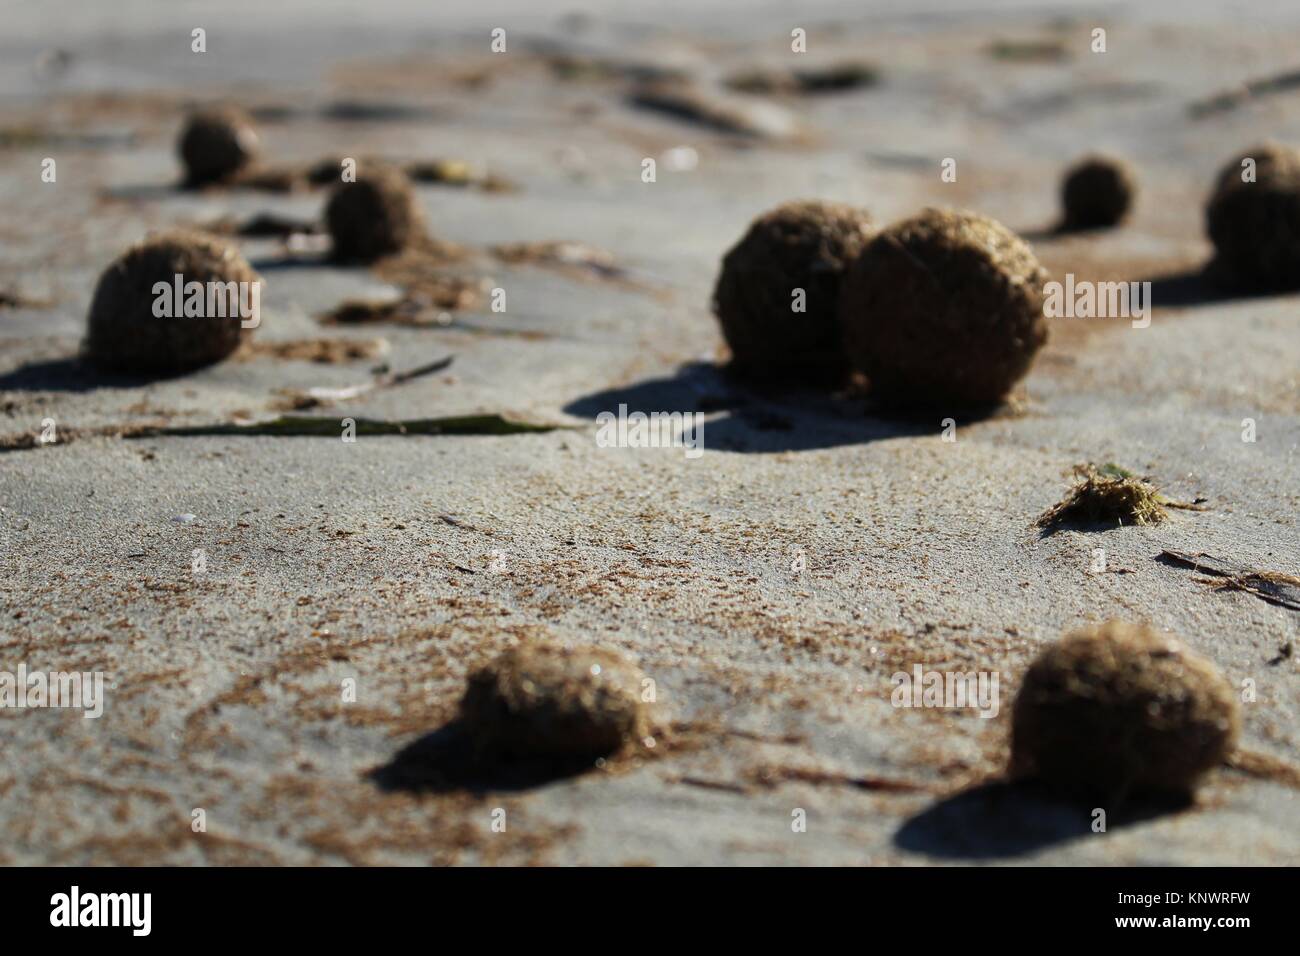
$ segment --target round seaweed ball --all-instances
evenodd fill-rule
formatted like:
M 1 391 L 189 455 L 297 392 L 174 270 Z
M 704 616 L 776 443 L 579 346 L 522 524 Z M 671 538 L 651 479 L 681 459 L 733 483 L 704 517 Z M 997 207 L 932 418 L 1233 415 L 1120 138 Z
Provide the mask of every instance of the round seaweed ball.
M 1207 208 L 1207 230 L 1218 254 L 1219 263 L 1227 272 L 1230 279 L 1245 287 L 1262 290 L 1292 289 L 1300 286 L 1300 151 L 1269 142 L 1247 151 L 1222 169 Z M 1242 165 L 1248 158 L 1254 161 L 1253 182 L 1242 179 L 1247 169 Z
M 259 140 L 250 118 L 242 111 L 231 106 L 202 110 L 190 116 L 183 129 L 178 142 L 178 151 L 186 171 L 187 185 L 197 186 L 229 180 L 249 165 L 259 152 Z
M 871 236 L 868 214 L 852 206 L 816 201 L 800 201 L 783 204 L 756 219 L 738 243 L 724 257 L 712 304 L 733 357 L 733 370 L 756 381 L 798 381 L 835 387 L 849 370 L 838 319 L 838 300 L 844 271 Z
M 1121 797 L 1127 793 L 1188 795 L 1203 775 L 1224 760 L 1234 746 L 1241 723 L 1233 688 L 1211 662 L 1191 652 L 1184 645 L 1147 627 L 1114 621 L 1070 633 L 1046 649 L 1030 666 L 1016 700 L 1013 717 L 1012 771 L 1019 776 L 1031 776 L 1080 797 Z
M 341 183 L 334 189 L 326 209 L 326 219 L 336 259 L 369 262 L 399 252 L 413 245 L 424 233 L 424 216 L 408 176 L 395 168 L 379 166 L 359 174 L 355 181 Z
M 1130 166 L 1121 160 L 1105 156 L 1090 156 L 1070 169 L 1062 183 L 1063 225 L 1066 230 L 1090 229 L 1115 226 L 1121 222 L 1130 210 L 1136 191 L 1136 178 Z
M 129 249 L 103 271 L 95 290 L 88 316 L 88 331 L 84 346 L 85 357 L 93 364 L 104 369 L 132 373 L 175 374 L 217 362 L 230 355 L 253 331 L 244 327 L 239 306 L 251 301 L 251 287 L 229 286 L 225 283 L 256 283 L 262 281 L 233 244 L 206 233 L 176 230 L 150 237 Z M 174 290 L 178 274 L 183 287 L 196 281 L 205 289 L 200 315 L 185 315 L 182 303 L 172 303 L 171 317 L 154 314 L 159 297 L 154 287 L 160 282 Z M 208 283 L 222 283 L 220 305 L 207 297 Z M 231 287 L 239 298 L 229 298 Z
M 647 723 L 641 700 L 642 673 L 621 654 L 594 648 L 571 649 L 548 644 L 526 644 L 508 651 L 471 675 L 461 706 L 461 718 L 479 750 L 496 756 L 537 757 L 559 759 L 592 759 L 617 751 L 628 742 L 645 736 Z
M 846 275 L 840 301 L 840 315 L 849 357 L 870 381 L 872 392 L 879 403 L 904 410 L 957 409 L 995 404 L 1025 375 L 1048 334 L 1043 312 L 1043 287 L 1048 277 L 1025 242 L 996 221 L 972 213 L 927 209 L 917 216 L 893 225 L 871 240 Z

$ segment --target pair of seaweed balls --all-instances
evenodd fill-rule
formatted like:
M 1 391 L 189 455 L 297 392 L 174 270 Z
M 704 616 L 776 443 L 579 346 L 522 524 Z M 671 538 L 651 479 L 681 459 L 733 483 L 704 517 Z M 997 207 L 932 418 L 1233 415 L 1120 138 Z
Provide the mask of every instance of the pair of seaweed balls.
M 865 374 L 878 404 L 908 409 L 986 406 L 1000 402 L 1024 375 L 1048 336 L 1043 311 L 1043 286 L 1048 277 L 1025 242 L 997 221 L 970 212 L 930 209 L 880 231 L 874 230 L 867 213 L 850 205 L 801 200 L 783 204 L 755 220 L 740 241 L 724 257 L 713 304 L 738 375 L 760 383 L 795 383 L 831 388 L 841 386 L 853 370 Z

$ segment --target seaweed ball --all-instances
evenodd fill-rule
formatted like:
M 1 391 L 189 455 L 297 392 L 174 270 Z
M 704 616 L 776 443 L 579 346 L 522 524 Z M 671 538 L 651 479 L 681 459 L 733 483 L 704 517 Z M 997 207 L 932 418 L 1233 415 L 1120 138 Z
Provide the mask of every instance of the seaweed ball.
M 1079 797 L 1118 798 L 1128 793 L 1188 795 L 1202 776 L 1228 756 L 1239 733 L 1240 717 L 1233 688 L 1210 661 L 1191 652 L 1180 642 L 1143 626 L 1116 621 L 1072 632 L 1045 650 L 1029 667 L 1013 708 L 1012 771 L 1019 776 L 1032 776 Z
M 177 229 L 150 237 L 132 247 L 106 268 L 99 280 L 90 305 L 84 355 L 92 364 L 105 369 L 130 373 L 175 374 L 226 359 L 250 335 L 259 316 L 261 279 L 233 244 L 210 234 Z
M 461 706 L 461 718 L 479 750 L 493 755 L 561 759 L 591 759 L 612 753 L 629 741 L 645 737 L 647 723 L 641 699 L 642 673 L 621 654 L 596 648 L 571 649 L 551 644 L 526 644 L 508 651 L 471 675 Z
M 1207 208 L 1207 231 L 1218 253 L 1219 264 L 1226 270 L 1230 279 L 1247 288 L 1269 290 L 1300 287 L 1300 150 L 1268 142 L 1247 151 L 1223 168 Z
M 189 117 L 178 140 L 178 152 L 185 168 L 187 185 L 194 186 L 227 181 L 249 165 L 259 152 L 260 143 L 250 117 L 241 110 L 230 106 L 199 111 Z
M 1068 171 L 1062 183 L 1063 229 L 1072 230 L 1110 227 L 1119 224 L 1130 211 L 1136 191 L 1136 177 L 1131 167 L 1121 159 L 1105 156 L 1089 156 Z
M 331 194 L 326 210 L 327 227 L 332 238 L 335 257 L 339 260 L 369 262 L 403 250 L 415 244 L 424 234 L 424 217 L 415 192 L 407 176 L 398 169 L 380 166 L 359 174 L 354 181 L 340 183 Z
M 849 370 L 838 319 L 838 302 L 843 273 L 872 235 L 867 213 L 849 205 L 812 201 L 784 203 L 756 219 L 738 243 L 724 257 L 713 297 L 713 308 L 733 357 L 733 371 L 758 381 L 797 381 L 834 387 L 841 382 Z
M 973 213 L 931 209 L 886 229 L 869 242 L 846 275 L 840 301 L 840 316 L 849 357 L 869 379 L 873 395 L 880 404 L 904 410 L 973 408 L 999 402 L 1026 373 L 1048 334 L 1043 312 L 1043 287 L 1048 277 L 1025 242 L 998 222 Z

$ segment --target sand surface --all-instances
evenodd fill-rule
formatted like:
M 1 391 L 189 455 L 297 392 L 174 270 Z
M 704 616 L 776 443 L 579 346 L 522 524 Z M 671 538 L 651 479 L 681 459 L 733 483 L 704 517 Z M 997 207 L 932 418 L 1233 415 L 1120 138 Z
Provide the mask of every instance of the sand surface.
M 0 498 L 0 669 L 104 671 L 109 686 L 102 718 L 65 710 L 0 710 L 0 863 L 92 863 L 1231 864 L 1300 862 L 1300 793 L 1279 774 L 1219 770 L 1189 810 L 1120 814 L 1098 835 L 1087 812 L 1001 785 L 1013 692 L 1036 649 L 1078 624 L 1120 616 L 1176 633 L 1257 697 L 1244 706 L 1244 748 L 1284 766 L 1300 764 L 1300 683 L 1293 655 L 1300 614 L 1156 560 L 1164 547 L 1300 574 L 1300 320 L 1295 297 L 1216 298 L 1196 276 L 1209 254 L 1202 207 L 1217 168 L 1262 138 L 1300 142 L 1300 94 L 1283 92 L 1197 119 L 1188 105 L 1249 79 L 1295 68 L 1300 7 L 1221 4 L 860 4 L 581 4 L 567 18 L 529 5 L 393 3 L 240 3 L 114 4 L 4 4 L 0 58 L 0 284 L 36 302 L 0 311 Z M 859 396 L 748 392 L 724 376 L 709 298 L 719 259 L 757 212 L 796 196 L 861 203 L 883 224 L 933 204 L 976 209 L 1027 235 L 1050 271 L 1092 280 L 1153 280 L 1152 324 L 1061 318 L 1010 409 L 941 438 L 941 422 L 875 418 Z M 188 105 L 221 97 L 253 107 L 271 160 L 298 164 L 333 155 L 463 159 L 515 183 L 514 193 L 421 185 L 432 232 L 470 251 L 450 272 L 507 292 L 505 313 L 480 303 L 430 327 L 321 325 L 317 317 L 345 300 L 396 295 L 384 276 L 265 238 L 242 243 L 266 281 L 260 342 L 379 338 L 377 357 L 328 364 L 261 355 L 146 384 L 98 377 L 75 362 L 95 277 L 126 245 L 155 228 L 261 213 L 317 218 L 323 192 L 181 191 L 172 142 Z M 622 649 L 656 682 L 656 745 L 559 780 L 437 781 L 431 772 L 468 672 L 514 642 L 541 639 Z M 447 371 L 304 414 L 403 419 L 486 413 L 563 426 L 543 433 L 417 437 L 118 437 L 133 425 L 196 426 L 272 414 L 291 390 L 352 385 L 451 355 Z M 631 74 L 649 65 L 692 75 L 712 97 L 736 69 L 870 61 L 880 83 L 834 96 L 752 98 L 745 108 L 775 136 L 740 137 L 630 105 Z M 1151 476 L 1172 497 L 1206 504 L 1154 527 L 1040 534 L 1034 519 L 1063 496 L 1075 464 L 1114 461 Z M 1117 231 L 1052 237 L 1060 171 L 1091 149 L 1118 151 L 1138 166 L 1142 192 L 1133 220 Z M 891 707 L 892 674 L 924 668 L 999 673 L 1000 712 Z M 704 452 L 597 447 L 597 414 L 629 410 L 705 412 Z M 488 251 L 497 243 L 572 240 L 609 255 L 604 267 L 506 263 Z M 1060 59 L 1019 63 L 989 53 L 994 41 L 1059 41 Z M 792 28 L 808 30 L 808 54 L 788 53 Z M 208 54 L 189 52 L 192 27 L 208 29 Z M 52 418 L 59 442 L 27 448 Z M 1106 54 L 1087 48 L 1095 26 L 1108 30 Z M 507 28 L 507 53 L 488 52 L 496 26 Z M 57 159 L 57 183 L 40 182 L 44 157 Z M 657 182 L 641 182 L 644 158 L 657 159 Z

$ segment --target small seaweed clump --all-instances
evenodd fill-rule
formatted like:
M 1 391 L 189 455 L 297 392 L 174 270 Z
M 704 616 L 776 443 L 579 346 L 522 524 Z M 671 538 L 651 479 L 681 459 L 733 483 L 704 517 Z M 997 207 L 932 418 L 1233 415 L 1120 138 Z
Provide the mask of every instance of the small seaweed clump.
M 219 107 L 199 111 L 189 117 L 178 141 L 177 149 L 186 171 L 186 185 L 193 187 L 229 181 L 248 167 L 258 154 L 260 147 L 259 139 L 249 116 L 235 107 Z
M 1031 777 L 1081 798 L 1120 799 L 1129 794 L 1190 794 L 1204 774 L 1229 757 L 1240 731 L 1240 716 L 1233 688 L 1211 661 L 1195 654 L 1178 641 L 1144 626 L 1115 621 L 1070 633 L 1044 651 L 1029 667 L 1014 705 L 1011 770 L 1014 776 Z
M 1025 374 L 1048 335 L 1043 310 L 1043 288 L 1048 277 L 1027 244 L 998 221 L 970 213 L 929 208 L 915 217 L 888 227 L 871 240 L 846 273 L 840 295 L 840 317 L 849 356 L 870 381 L 873 396 L 883 404 L 907 410 L 972 408 L 998 403 Z
M 252 323 L 246 326 L 241 310 L 260 303 L 260 290 L 252 287 L 262 281 L 234 245 L 216 236 L 194 231 L 173 230 L 148 238 L 132 247 L 105 269 L 97 284 L 88 315 L 88 334 L 83 348 L 88 361 L 107 370 L 135 373 L 176 374 L 220 361 L 235 351 L 252 333 Z M 185 292 L 186 303 L 173 303 L 172 315 L 158 316 L 158 283 L 170 292 L 178 286 L 187 291 L 197 283 L 203 294 Z
M 355 181 L 341 183 L 332 194 L 326 209 L 326 220 L 336 258 L 343 261 L 371 262 L 414 246 L 426 234 L 423 211 L 408 177 L 397 168 L 377 166 L 358 175 Z
M 1066 231 L 1110 227 L 1120 224 L 1129 211 L 1136 192 L 1136 177 L 1129 165 L 1120 159 L 1104 156 L 1090 156 L 1069 170 L 1062 184 L 1063 226 Z
M 758 381 L 798 381 L 835 387 L 846 377 L 850 367 L 843 347 L 838 311 L 842 275 L 872 235 L 868 214 L 852 206 L 816 201 L 799 201 L 782 204 L 756 219 L 738 243 L 724 256 L 712 303 L 733 358 L 733 371 Z
M 1266 143 L 1247 151 L 1223 168 L 1207 208 L 1207 230 L 1218 254 L 1218 262 L 1230 280 L 1248 289 L 1267 290 L 1291 289 L 1300 286 L 1300 151 L 1273 143 Z
M 1074 469 L 1079 480 L 1067 497 L 1040 516 L 1036 524 L 1042 528 L 1054 528 L 1067 523 L 1119 525 L 1129 524 L 1142 525 L 1158 524 L 1169 517 L 1164 505 L 1172 504 L 1149 482 L 1116 465 L 1108 464 L 1099 468 L 1089 465 Z
M 550 644 L 527 644 L 507 651 L 490 664 L 471 675 L 461 706 L 461 718 L 480 752 L 493 756 L 563 759 L 592 759 L 612 753 L 647 734 L 647 719 L 641 699 L 642 673 L 622 655 L 597 648 L 570 649 Z

